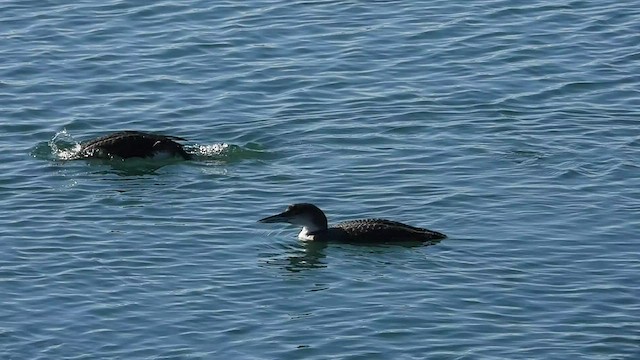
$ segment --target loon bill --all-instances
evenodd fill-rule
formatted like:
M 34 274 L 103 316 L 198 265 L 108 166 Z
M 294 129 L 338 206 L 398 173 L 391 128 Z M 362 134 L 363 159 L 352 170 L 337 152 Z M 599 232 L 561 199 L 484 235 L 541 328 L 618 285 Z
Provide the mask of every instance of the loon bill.
M 439 232 L 411 226 L 399 222 L 382 219 L 365 219 L 348 221 L 339 223 L 332 227 L 328 227 L 327 219 L 323 211 L 313 204 L 305 203 L 292 204 L 282 213 L 264 218 L 258 221 L 264 223 L 276 223 L 283 222 L 303 226 L 298 238 L 304 240 L 327 241 L 386 243 L 408 241 L 438 241 L 443 239 L 447 236 Z
M 113 133 L 80 143 L 81 148 L 78 154 L 78 158 L 87 158 L 110 159 L 117 157 L 124 159 L 132 158 L 177 157 L 187 160 L 191 159 L 191 155 L 186 152 L 183 147 L 178 141 L 187 141 L 180 137 L 161 135 L 135 131 L 123 131 Z

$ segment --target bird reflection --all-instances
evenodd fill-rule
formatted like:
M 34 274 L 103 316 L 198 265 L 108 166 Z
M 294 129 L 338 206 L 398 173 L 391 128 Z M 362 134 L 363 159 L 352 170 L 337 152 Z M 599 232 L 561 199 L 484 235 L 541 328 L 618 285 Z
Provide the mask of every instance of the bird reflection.
M 297 242 L 278 245 L 280 249 L 277 254 L 272 253 L 264 255 L 267 257 L 266 264 L 279 267 L 288 271 L 296 273 L 306 270 L 322 268 L 328 267 L 325 261 L 326 255 L 324 251 L 328 243 L 316 242 Z
M 408 241 L 391 244 L 345 244 L 316 241 L 299 241 L 292 244 L 286 244 L 280 245 L 285 253 L 275 254 L 270 254 L 266 263 L 280 267 L 290 272 L 295 273 L 313 269 L 326 268 L 328 265 L 326 259 L 326 249 L 331 246 L 346 249 L 348 248 L 359 253 L 363 251 L 368 253 L 377 254 L 384 253 L 397 250 L 399 248 L 415 248 L 433 245 L 440 241 L 435 241 L 426 243 L 419 241 Z
M 317 268 L 323 268 L 328 267 L 324 260 L 326 256 L 325 251 L 327 244 L 326 242 L 316 242 L 311 241 L 307 242 L 302 242 L 301 246 L 293 253 L 287 255 L 288 260 L 288 264 L 285 269 L 292 272 L 299 272 L 305 270 Z

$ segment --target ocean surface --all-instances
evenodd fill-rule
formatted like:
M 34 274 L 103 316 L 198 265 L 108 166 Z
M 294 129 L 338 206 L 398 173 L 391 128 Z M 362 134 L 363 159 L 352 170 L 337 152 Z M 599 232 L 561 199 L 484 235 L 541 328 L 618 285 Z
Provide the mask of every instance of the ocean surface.
M 639 359 L 640 353 L 640 6 L 637 1 L 283 1 L 123 1 L 19 1 L 2 2 L 0 40 L 0 359 Z M 260 224 L 256 220 L 279 212 L 295 202 L 313 202 L 326 212 L 330 222 L 378 216 L 444 232 L 450 238 L 431 246 L 316 244 L 297 240 L 300 229 L 288 224 Z M 139 130 L 184 137 L 196 160 L 163 162 L 70 160 L 64 155 L 82 141 L 118 130 Z

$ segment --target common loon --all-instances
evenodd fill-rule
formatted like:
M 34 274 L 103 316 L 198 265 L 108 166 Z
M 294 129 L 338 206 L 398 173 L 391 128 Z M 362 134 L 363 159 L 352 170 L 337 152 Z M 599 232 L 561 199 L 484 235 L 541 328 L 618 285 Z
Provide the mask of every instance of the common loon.
M 328 227 L 327 218 L 321 209 L 311 203 L 299 203 L 291 205 L 282 213 L 264 218 L 258 221 L 264 223 L 275 223 L 282 222 L 304 226 L 297 238 L 304 240 L 374 243 L 410 242 L 438 241 L 447 238 L 445 234 L 404 224 L 399 222 L 382 219 L 366 219 L 341 222 L 332 227 Z
M 113 133 L 81 143 L 81 147 L 78 153 L 78 158 L 91 158 L 110 159 L 117 157 L 124 159 L 130 158 L 173 157 L 180 157 L 186 160 L 191 159 L 191 155 L 186 152 L 181 144 L 175 141 L 187 141 L 179 137 L 153 134 L 135 131 L 122 131 Z

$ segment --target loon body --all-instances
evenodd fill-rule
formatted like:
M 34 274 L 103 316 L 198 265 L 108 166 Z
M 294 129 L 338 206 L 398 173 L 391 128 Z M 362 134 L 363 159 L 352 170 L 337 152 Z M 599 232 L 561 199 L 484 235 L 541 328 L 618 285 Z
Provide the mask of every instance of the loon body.
M 177 141 L 185 141 L 185 139 L 178 137 L 153 134 L 135 131 L 123 131 L 110 134 L 81 143 L 81 148 L 78 155 L 83 158 L 89 158 L 110 159 L 117 157 L 124 159 L 131 158 L 176 157 L 180 157 L 186 160 L 192 158 Z
M 264 218 L 258 221 L 264 223 L 271 223 L 284 222 L 304 226 L 298 237 L 303 240 L 351 242 L 358 243 L 374 243 L 411 242 L 439 241 L 447 237 L 444 234 L 434 231 L 408 225 L 394 221 L 382 219 L 366 219 L 341 222 L 330 228 L 325 215 L 317 206 L 307 203 L 292 204 L 282 213 Z

